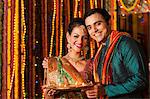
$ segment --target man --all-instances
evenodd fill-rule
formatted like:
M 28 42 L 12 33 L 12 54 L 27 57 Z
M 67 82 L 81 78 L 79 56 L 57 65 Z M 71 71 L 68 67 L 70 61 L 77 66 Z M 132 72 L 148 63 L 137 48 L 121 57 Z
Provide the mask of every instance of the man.
M 92 9 L 86 13 L 84 17 L 86 26 L 91 38 L 92 38 L 97 42 L 98 50 L 95 56 L 93 64 L 94 64 L 93 73 L 94 71 L 94 78 L 95 82 L 100 84 L 94 85 L 94 89 L 88 90 L 86 92 L 88 98 L 95 98 L 99 97 L 120 98 L 142 98 L 142 94 L 145 89 L 146 86 L 147 88 L 148 81 L 147 74 L 147 70 L 145 66 L 144 56 L 143 52 L 136 41 L 131 38 L 127 33 L 115 31 L 112 31 L 110 25 L 110 19 L 111 17 L 105 9 L 101 9 L 97 8 L 96 9 Z

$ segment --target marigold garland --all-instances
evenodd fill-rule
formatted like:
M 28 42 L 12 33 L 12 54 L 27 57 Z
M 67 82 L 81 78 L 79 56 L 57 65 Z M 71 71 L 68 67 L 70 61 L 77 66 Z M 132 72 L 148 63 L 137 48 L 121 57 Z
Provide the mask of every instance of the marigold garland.
M 8 0 L 8 4 L 7 2 L 8 6 L 7 13 L 7 90 L 8 88 L 7 93 L 7 98 L 10 99 L 11 88 L 10 83 L 11 85 L 10 80 L 11 76 L 10 72 L 11 68 L 10 66 L 11 60 L 11 55 L 10 50 L 11 52 L 10 47 L 11 49 L 10 45 L 11 47 L 11 41 L 10 43 L 11 39 L 11 8 L 10 10 L 11 6 L 11 2 L 12 1 Z
M 14 89 L 14 98 L 17 99 L 19 95 L 19 89 L 18 91 L 19 85 L 19 79 L 18 81 L 19 75 L 18 76 L 19 72 L 18 74 L 19 60 L 19 54 L 18 50 L 19 46 L 19 0 L 15 0 L 15 9 L 14 24 L 14 57 L 13 66 L 15 66 L 15 77 L 14 86 L 15 84 Z
M 74 18 L 77 18 L 78 6 L 78 0 L 75 0 L 75 4 L 74 9 L 75 9 L 74 12 Z
M 90 0 L 90 8 L 93 9 L 94 7 L 94 1 L 92 0 Z
M 130 7 L 126 7 L 126 6 L 123 1 L 124 0 L 118 0 L 120 6 L 122 7 L 120 8 L 126 11 L 129 12 L 135 9 L 140 2 L 140 0 L 135 0 L 132 6 Z M 127 1 L 126 0 L 126 2 L 127 2 Z

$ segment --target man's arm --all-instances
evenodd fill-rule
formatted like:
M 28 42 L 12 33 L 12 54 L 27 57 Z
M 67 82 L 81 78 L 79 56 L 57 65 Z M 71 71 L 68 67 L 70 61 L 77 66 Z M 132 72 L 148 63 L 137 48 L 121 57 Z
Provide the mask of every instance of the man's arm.
M 144 60 L 143 53 L 140 49 L 138 45 L 135 41 L 128 37 L 125 37 L 125 39 L 123 38 L 120 43 L 117 49 L 120 49 L 117 51 L 120 51 L 121 55 L 118 57 L 117 61 L 120 60 L 120 63 L 116 64 L 117 62 L 112 63 L 114 67 L 113 68 L 113 75 L 115 76 L 119 75 L 120 77 L 122 76 L 124 78 L 123 81 L 113 82 L 115 83 L 105 86 L 105 89 L 106 93 L 109 97 L 116 96 L 124 94 L 128 94 L 138 90 L 142 90 L 146 85 L 148 80 L 146 76 L 147 76 Z M 118 71 L 125 71 L 124 73 Z M 122 60 L 119 58 L 122 57 Z

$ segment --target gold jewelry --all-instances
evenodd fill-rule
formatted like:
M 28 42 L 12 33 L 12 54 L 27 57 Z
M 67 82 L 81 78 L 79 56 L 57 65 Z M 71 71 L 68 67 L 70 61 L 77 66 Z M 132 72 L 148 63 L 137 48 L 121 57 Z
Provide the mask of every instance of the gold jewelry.
M 67 44 L 68 52 L 71 52 L 71 48 L 72 48 L 70 43 Z
M 78 58 L 74 58 L 70 57 L 67 53 L 68 60 L 71 60 L 76 63 L 81 60 L 85 59 L 84 56 L 82 56 Z
M 69 42 L 67 45 L 68 50 L 69 49 L 71 48 L 71 44 Z

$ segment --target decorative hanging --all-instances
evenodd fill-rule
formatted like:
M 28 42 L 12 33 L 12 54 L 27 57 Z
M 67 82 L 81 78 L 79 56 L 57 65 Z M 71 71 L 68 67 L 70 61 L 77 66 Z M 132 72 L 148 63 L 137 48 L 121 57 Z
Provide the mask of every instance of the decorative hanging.
M 62 43 L 63 39 L 63 0 L 61 0 L 61 5 L 60 10 L 61 8 L 60 13 L 60 45 L 59 56 L 62 57 L 62 51 L 63 41 Z
M 19 95 L 19 90 L 18 92 L 19 86 L 19 79 L 18 81 L 19 75 L 19 70 L 18 72 L 19 68 L 18 69 L 19 65 L 19 54 L 18 50 L 19 46 L 19 0 L 15 0 L 15 10 L 14 25 L 14 57 L 13 66 L 15 66 L 15 74 L 14 89 L 14 98 L 17 99 Z
M 120 7 L 121 11 L 122 14 L 135 13 L 135 14 L 138 13 L 149 12 L 150 8 L 150 0 L 118 0 L 118 3 Z
M 7 99 L 10 99 L 10 96 L 12 87 L 12 83 L 14 75 L 15 74 L 11 75 L 11 65 L 10 67 L 11 61 L 11 48 L 10 50 L 11 46 L 10 48 L 11 44 L 11 0 L 8 0 L 8 4 L 7 2 L 8 6 L 7 13 L 7 90 L 8 88 L 7 93 Z M 11 83 L 10 81 L 11 79 Z
M 23 97 L 25 97 L 25 74 L 24 76 L 25 70 L 25 66 L 26 56 L 25 41 L 26 27 L 25 21 L 24 6 L 24 0 L 21 0 L 21 54 L 22 52 L 21 57 L 21 73 L 22 77 L 21 75 L 22 79 L 21 78 L 22 82 L 22 86 L 21 90 L 22 90 Z
M 119 3 L 122 9 L 126 10 L 127 12 L 131 11 L 135 9 L 138 3 L 139 5 L 140 1 L 141 0 L 118 0 Z
M 53 15 L 52 19 L 53 17 L 52 22 L 52 31 L 51 35 L 50 46 L 49 57 L 53 56 L 52 55 L 52 53 L 53 49 L 52 51 L 53 47 L 53 42 L 55 29 L 55 23 L 56 9 L 56 0 L 54 0 L 54 8 Z

